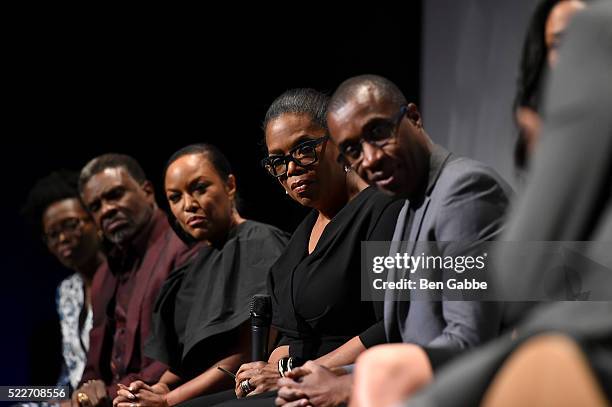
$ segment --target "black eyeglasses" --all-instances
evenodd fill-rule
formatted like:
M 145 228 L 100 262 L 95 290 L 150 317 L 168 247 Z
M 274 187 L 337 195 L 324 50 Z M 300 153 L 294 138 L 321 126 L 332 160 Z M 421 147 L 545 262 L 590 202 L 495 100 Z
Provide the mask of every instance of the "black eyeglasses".
M 67 218 L 43 234 L 43 238 L 47 244 L 53 245 L 59 242 L 60 235 L 62 234 L 74 236 L 81 232 L 81 227 L 84 222 L 81 218 Z
M 273 176 L 277 178 L 283 176 L 287 173 L 289 162 L 293 162 L 300 167 L 305 167 L 313 164 L 318 161 L 318 157 L 316 147 L 328 140 L 329 136 L 325 136 L 320 138 L 304 142 L 291 149 L 287 155 L 274 155 L 264 158 L 261 163 L 264 168 Z
M 363 143 L 366 142 L 374 147 L 382 148 L 390 142 L 394 137 L 400 124 L 408 109 L 406 105 L 400 106 L 400 111 L 390 119 L 379 120 L 370 128 L 364 131 L 358 140 L 351 142 L 344 143 L 339 147 L 341 155 L 337 158 L 340 163 L 349 165 L 354 168 L 360 163 L 363 158 Z

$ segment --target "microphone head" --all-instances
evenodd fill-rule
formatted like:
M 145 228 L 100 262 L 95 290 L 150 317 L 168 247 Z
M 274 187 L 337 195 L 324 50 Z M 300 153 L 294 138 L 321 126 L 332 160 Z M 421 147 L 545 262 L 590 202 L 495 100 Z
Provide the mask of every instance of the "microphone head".
M 264 321 L 271 321 L 272 313 L 271 295 L 258 295 L 253 296 L 251 304 L 251 309 L 250 314 L 252 318 L 260 318 Z

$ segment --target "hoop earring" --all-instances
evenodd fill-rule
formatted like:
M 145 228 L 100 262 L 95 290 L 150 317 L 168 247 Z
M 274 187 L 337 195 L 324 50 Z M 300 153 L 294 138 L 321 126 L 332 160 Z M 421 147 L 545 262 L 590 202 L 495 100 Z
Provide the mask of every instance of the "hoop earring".
M 344 165 L 344 171 L 345 173 L 349 173 L 352 169 L 353 168 L 349 165 Z

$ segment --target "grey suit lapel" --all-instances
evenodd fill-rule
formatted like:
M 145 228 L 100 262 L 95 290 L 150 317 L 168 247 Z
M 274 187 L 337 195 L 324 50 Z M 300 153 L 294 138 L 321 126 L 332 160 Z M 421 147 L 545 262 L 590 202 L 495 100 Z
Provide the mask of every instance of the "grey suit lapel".
M 395 290 L 385 290 L 384 313 L 384 320 L 385 332 L 389 342 L 392 342 L 393 333 L 399 332 L 397 325 L 397 320 L 395 316 L 395 309 L 394 307 L 396 294 Z M 408 216 L 409 203 L 406 200 L 398 216 L 389 252 L 390 257 L 400 252 L 400 246 L 402 242 Z M 390 281 L 394 281 L 396 277 L 396 272 L 395 268 L 389 269 L 387 280 Z
M 444 167 L 452 154 L 443 147 L 433 144 L 429 162 L 429 171 L 427 184 L 424 193 L 421 198 L 415 199 L 411 202 L 411 209 L 415 210 L 414 219 L 405 231 L 402 238 L 407 241 L 405 252 L 412 256 L 417 242 L 426 240 L 421 238 L 421 232 L 423 224 L 429 205 L 434 187 L 441 174 Z
M 406 253 L 413 256 L 415 248 L 417 242 L 421 240 L 421 231 L 423 223 L 429 204 L 430 198 L 426 197 L 420 207 L 414 212 L 412 221 L 410 222 L 409 229 L 407 228 L 405 231 L 403 239 L 407 242 L 402 253 Z
M 404 205 L 394 232 L 394 240 L 402 231 L 400 240 L 404 240 L 406 245 L 401 251 L 413 255 L 417 242 L 427 240 L 427 236 L 421 236 L 423 225 L 431 199 L 431 195 L 442 170 L 451 156 L 450 152 L 438 145 L 433 145 L 431 155 L 429 159 L 429 173 L 426 186 L 423 195 Z M 385 292 L 385 331 L 389 340 L 398 340 L 404 336 L 404 331 L 408 318 L 408 313 L 410 309 L 410 301 L 399 301 L 400 291 Z M 390 271 L 389 276 L 396 280 L 397 275 L 394 269 L 392 275 Z
M 428 196 L 415 212 L 409 207 L 409 220 L 405 226 L 403 239 L 406 243 L 401 253 L 406 253 L 411 257 L 414 253 L 417 243 L 420 239 L 420 235 L 423 221 L 425 215 L 429 204 L 429 198 Z M 395 311 L 395 318 L 398 330 L 403 340 L 405 326 L 407 322 L 407 318 L 410 308 L 410 300 L 413 292 L 398 291 L 394 305 Z M 406 278 L 410 279 L 411 275 L 402 269 L 400 278 Z

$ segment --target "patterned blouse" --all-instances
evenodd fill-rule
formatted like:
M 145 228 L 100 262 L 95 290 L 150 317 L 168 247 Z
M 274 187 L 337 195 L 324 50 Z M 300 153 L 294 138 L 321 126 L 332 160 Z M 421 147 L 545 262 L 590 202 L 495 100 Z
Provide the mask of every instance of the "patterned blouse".
M 69 385 L 72 389 L 76 389 L 84 370 L 87 351 L 89 347 L 89 333 L 92 327 L 93 317 L 92 311 L 90 306 L 83 310 L 83 305 L 85 301 L 84 281 L 79 274 L 75 273 L 63 280 L 58 287 L 56 298 L 57 309 L 59 316 L 62 335 L 62 344 L 63 364 L 62 373 L 58 381 L 58 385 Z

